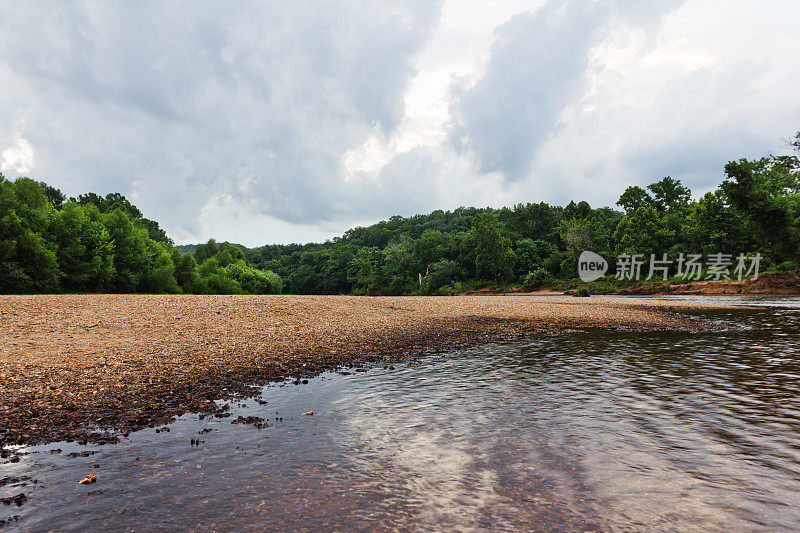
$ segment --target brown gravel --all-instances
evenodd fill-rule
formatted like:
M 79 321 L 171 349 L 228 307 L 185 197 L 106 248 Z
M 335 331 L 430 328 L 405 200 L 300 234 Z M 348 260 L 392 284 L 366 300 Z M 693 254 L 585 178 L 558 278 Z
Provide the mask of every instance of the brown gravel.
M 161 425 L 186 412 L 207 412 L 215 409 L 212 400 L 250 393 L 253 385 L 290 376 L 304 377 L 338 365 L 389 355 L 412 355 L 430 349 L 441 349 L 508 335 L 554 332 L 577 327 L 640 329 L 701 329 L 707 324 L 664 311 L 693 307 L 697 304 L 593 298 L 541 298 L 502 296 L 452 297 L 251 296 L 51 295 L 0 297 L 0 445 L 66 440 L 108 442 L 117 438 L 97 430 L 129 431 L 137 428 Z

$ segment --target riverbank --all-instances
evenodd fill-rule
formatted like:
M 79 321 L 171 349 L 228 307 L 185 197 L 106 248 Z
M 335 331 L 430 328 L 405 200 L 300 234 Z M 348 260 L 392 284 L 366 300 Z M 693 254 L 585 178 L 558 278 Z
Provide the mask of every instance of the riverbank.
M 662 282 L 644 282 L 615 286 L 603 281 L 584 285 L 594 294 L 608 295 L 613 294 L 632 296 L 657 295 L 756 295 L 779 296 L 800 295 L 800 271 L 795 270 L 786 272 L 774 273 L 762 273 L 756 280 L 751 277 L 741 280 L 691 281 L 683 281 L 679 283 Z M 577 289 L 564 290 L 565 295 L 574 295 Z
M 703 329 L 711 326 L 667 311 L 697 308 L 699 304 L 591 298 L 467 297 L 229 296 L 75 295 L 0 296 L 0 319 L 4 334 L 0 340 L 0 445 L 60 441 L 109 442 L 117 439 L 109 430 L 123 432 L 161 425 L 186 412 L 211 412 L 217 409 L 213 400 L 251 394 L 253 385 L 290 377 L 303 378 L 336 366 L 393 355 L 412 355 L 426 350 L 449 348 L 509 335 L 550 333 L 583 327 L 647 330 L 670 329 Z
M 460 293 L 459 295 L 475 296 L 496 295 L 563 295 L 574 296 L 579 288 L 585 287 L 594 295 L 624 295 L 628 296 L 647 295 L 746 295 L 777 296 L 800 295 L 800 270 L 761 273 L 756 281 L 750 277 L 743 280 L 689 281 L 675 276 L 666 282 L 618 280 L 611 276 L 587 283 L 576 278 L 569 280 L 552 280 L 544 287 L 528 292 L 520 285 L 493 285 Z

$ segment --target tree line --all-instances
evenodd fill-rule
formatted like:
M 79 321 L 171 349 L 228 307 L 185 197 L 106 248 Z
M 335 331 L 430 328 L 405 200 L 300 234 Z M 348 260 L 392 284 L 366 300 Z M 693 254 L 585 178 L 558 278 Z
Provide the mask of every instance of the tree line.
M 784 270 L 797 269 L 800 262 L 800 191 L 798 187 L 798 158 L 794 155 L 728 162 L 724 169 L 724 179 L 717 188 L 693 201 L 691 191 L 678 180 L 668 176 L 645 187 L 629 186 L 617 201 L 618 210 L 607 207 L 592 208 L 587 201 L 571 202 L 565 207 L 534 202 L 500 209 L 461 208 L 408 217 L 394 217 L 367 227 L 357 227 L 328 242 L 311 244 L 269 245 L 246 250 L 244 255 L 254 264 L 278 273 L 285 281 L 287 293 L 426 294 L 450 294 L 491 285 L 524 284 L 530 288 L 577 277 L 577 258 L 583 250 L 591 250 L 611 259 L 622 254 L 666 254 L 674 261 L 680 254 L 761 253 L 761 269 Z M 800 132 L 793 138 L 793 150 L 800 150 Z
M 282 292 L 282 280 L 276 273 L 259 269 L 246 260 L 240 248 L 233 245 L 210 242 L 193 254 L 183 254 L 154 220 L 149 220 L 123 196 L 115 193 L 102 196 L 91 193 L 68 199 L 58 188 L 23 177 L 10 182 L 0 173 L 0 293 L 107 292 L 132 293 L 198 293 L 261 294 Z
M 618 209 L 606 207 L 592 208 L 587 201 L 571 202 L 565 207 L 531 202 L 500 209 L 464 207 L 409 217 L 396 216 L 370 226 L 354 228 L 325 243 L 270 245 L 253 248 L 214 240 L 195 246 L 175 247 L 163 230 L 118 193 L 102 197 L 91 193 L 67 200 L 57 188 L 25 178 L 10 181 L 0 177 L 0 292 L 133 292 L 355 294 L 452 294 L 489 285 L 523 284 L 531 288 L 550 282 L 576 277 L 578 255 L 587 249 L 608 257 L 629 254 L 666 254 L 673 260 L 681 253 L 760 253 L 762 269 L 789 270 L 800 267 L 800 163 L 797 156 L 768 156 L 755 160 L 741 159 L 727 163 L 720 186 L 696 199 L 679 180 L 667 176 L 645 187 L 629 186 L 617 201 Z M 793 138 L 793 148 L 800 151 L 800 132 Z

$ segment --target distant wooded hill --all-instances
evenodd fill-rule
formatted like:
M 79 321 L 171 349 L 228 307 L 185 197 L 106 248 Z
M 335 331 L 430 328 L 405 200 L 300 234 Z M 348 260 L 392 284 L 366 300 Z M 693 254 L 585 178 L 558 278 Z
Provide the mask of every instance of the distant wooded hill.
M 26 178 L 10 181 L 0 175 L 0 293 L 62 292 L 312 293 L 329 294 L 451 294 L 488 284 L 522 283 L 531 288 L 551 280 L 575 278 L 577 256 L 586 249 L 610 258 L 622 254 L 667 254 L 673 261 L 679 253 L 761 253 L 763 269 L 789 270 L 800 267 L 800 163 L 795 155 L 728 162 L 724 169 L 724 178 L 717 189 L 693 200 L 689 189 L 670 176 L 644 187 L 628 186 L 617 202 L 620 210 L 607 207 L 592 208 L 587 201 L 571 202 L 565 207 L 536 203 L 522 203 L 502 209 L 464 207 L 409 217 L 396 216 L 367 227 L 356 227 L 329 241 L 309 244 L 269 245 L 252 248 L 211 239 L 205 244 L 175 246 L 156 222 L 148 219 L 122 195 L 89 193 L 68 200 L 56 187 Z M 800 149 L 800 132 L 793 147 Z

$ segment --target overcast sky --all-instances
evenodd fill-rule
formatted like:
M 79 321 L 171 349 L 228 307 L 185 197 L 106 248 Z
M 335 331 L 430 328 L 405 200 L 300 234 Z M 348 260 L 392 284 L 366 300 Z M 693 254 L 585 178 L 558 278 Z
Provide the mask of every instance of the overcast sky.
M 25 175 L 54 184 L 68 194 L 121 192 L 165 228 L 178 244 L 215 238 L 248 244 L 319 241 L 396 214 L 405 216 L 464 205 L 497 207 L 522 202 L 588 200 L 593 206 L 612 205 L 627 185 L 646 184 L 667 175 L 681 179 L 696 195 L 717 187 L 726 161 L 786 151 L 786 140 L 800 128 L 800 1 L 747 1 L 643 0 L 509 1 L 194 2 L 2 2 L 0 8 L 0 169 L 9 178 Z

